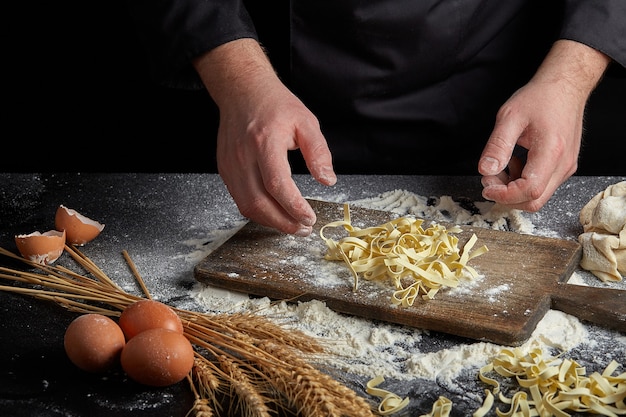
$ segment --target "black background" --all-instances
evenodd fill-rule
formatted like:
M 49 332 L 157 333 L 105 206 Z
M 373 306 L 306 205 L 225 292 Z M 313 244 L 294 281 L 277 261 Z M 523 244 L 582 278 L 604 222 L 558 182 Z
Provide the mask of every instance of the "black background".
M 173 90 L 158 85 L 151 80 L 143 50 L 124 2 L 120 0 L 46 2 L 38 0 L 33 2 L 20 2 L 10 11 L 2 14 L 4 35 L 2 130 L 3 142 L 1 163 L 3 172 L 64 171 L 107 172 L 216 172 L 214 154 L 217 111 L 206 91 Z M 590 100 L 586 120 L 586 131 L 577 175 L 626 175 L 626 78 L 624 72 L 609 72 Z M 274 22 L 287 22 L 287 0 L 270 2 L 248 2 L 251 13 L 257 17 L 257 28 L 279 72 L 287 63 L 283 51 L 288 45 L 287 28 Z

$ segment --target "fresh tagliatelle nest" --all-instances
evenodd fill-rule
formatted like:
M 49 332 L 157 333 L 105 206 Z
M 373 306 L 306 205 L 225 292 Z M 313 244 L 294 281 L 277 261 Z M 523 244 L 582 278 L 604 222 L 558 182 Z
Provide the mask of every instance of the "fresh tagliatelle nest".
M 392 301 L 395 305 L 412 306 L 419 295 L 424 299 L 432 299 L 440 289 L 447 287 L 456 288 L 462 279 L 473 279 L 479 276 L 478 272 L 468 264 L 470 260 L 487 252 L 488 248 L 483 246 L 471 252 L 478 239 L 475 234 L 460 249 L 458 237 L 453 234 L 463 231 L 458 225 L 448 228 L 440 224 L 433 223 L 425 228 L 423 219 L 403 217 L 392 220 L 384 224 L 362 229 L 352 225 L 349 204 L 344 204 L 344 219 L 326 224 L 320 229 L 320 237 L 325 241 L 328 249 L 324 259 L 344 261 L 354 275 L 354 292 L 358 290 L 359 278 L 380 282 L 391 281 L 394 287 Z M 338 241 L 325 236 L 326 229 L 342 227 L 349 233 Z

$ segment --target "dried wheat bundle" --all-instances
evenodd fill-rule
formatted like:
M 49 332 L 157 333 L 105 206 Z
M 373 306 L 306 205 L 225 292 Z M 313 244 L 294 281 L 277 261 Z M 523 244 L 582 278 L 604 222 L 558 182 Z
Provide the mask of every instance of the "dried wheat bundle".
M 196 401 L 188 414 L 198 417 L 220 416 L 224 412 L 237 413 L 243 416 L 274 417 L 278 410 L 286 415 L 344 417 L 374 416 L 371 405 L 353 391 L 311 365 L 309 360 L 324 353 L 324 348 L 312 338 L 298 331 L 285 329 L 257 315 L 244 313 L 230 314 L 208 314 L 174 308 L 183 323 L 185 335 L 195 347 L 195 364 L 187 378 Z M 80 313 L 98 313 L 110 316 L 119 316 L 125 307 L 143 298 L 126 292 L 119 287 L 96 265 L 75 247 L 66 245 L 65 250 L 88 274 L 82 275 L 62 266 L 43 265 L 32 262 L 0 247 L 0 254 L 20 260 L 38 272 L 24 271 L 0 267 L 0 278 L 13 281 L 15 285 L 0 286 L 0 290 L 28 295 L 41 299 L 53 301 L 67 309 Z M 152 298 L 128 254 L 124 251 L 124 255 L 146 297 Z

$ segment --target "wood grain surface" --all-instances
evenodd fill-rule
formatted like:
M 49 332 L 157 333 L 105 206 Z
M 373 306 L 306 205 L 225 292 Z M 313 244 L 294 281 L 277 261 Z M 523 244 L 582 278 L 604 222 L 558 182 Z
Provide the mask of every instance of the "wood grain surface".
M 343 219 L 343 204 L 309 200 L 318 216 L 313 234 L 306 238 L 290 236 L 250 222 L 197 265 L 194 272 L 196 279 L 207 284 L 257 296 L 266 296 L 274 300 L 305 301 L 315 299 L 324 301 L 328 307 L 338 312 L 512 346 L 519 345 L 529 338 L 539 321 L 550 308 L 560 309 L 584 320 L 626 332 L 626 291 L 573 285 L 565 283 L 580 262 L 581 246 L 574 241 L 465 226 L 458 235 L 460 246 L 475 233 L 479 239 L 474 248 L 486 245 L 489 251 L 469 262 L 482 276 L 471 282 L 462 282 L 458 288 L 440 290 L 432 300 L 417 300 L 412 307 L 393 306 L 390 299 L 393 290 L 390 284 L 374 283 L 361 279 L 358 290 L 354 292 L 352 274 L 344 263 L 322 259 L 327 246 L 319 235 L 320 227 L 330 222 Z M 361 228 L 382 224 L 396 217 L 393 213 L 355 207 L 351 207 L 352 224 Z

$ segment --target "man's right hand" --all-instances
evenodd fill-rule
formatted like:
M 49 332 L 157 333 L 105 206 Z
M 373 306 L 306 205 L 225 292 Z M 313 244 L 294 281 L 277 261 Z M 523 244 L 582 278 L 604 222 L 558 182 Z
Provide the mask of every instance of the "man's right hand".
M 316 216 L 293 180 L 288 159 L 288 151 L 299 149 L 312 176 L 321 183 L 329 186 L 335 184 L 336 176 L 333 170 L 331 154 L 316 117 L 308 109 L 279 79 L 259 44 L 254 39 L 239 39 L 220 46 L 196 59 L 193 64 L 219 109 L 220 115 L 217 143 L 217 161 L 219 173 L 242 215 L 260 224 L 274 228 L 285 233 L 306 236 L 311 233 Z

